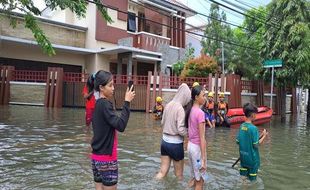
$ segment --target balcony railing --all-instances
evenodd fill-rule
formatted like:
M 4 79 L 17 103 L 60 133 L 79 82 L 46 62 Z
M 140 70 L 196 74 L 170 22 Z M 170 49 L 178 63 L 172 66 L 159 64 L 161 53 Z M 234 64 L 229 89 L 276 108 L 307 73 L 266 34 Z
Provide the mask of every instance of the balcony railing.
M 151 33 L 143 32 L 138 32 L 140 33 L 136 33 L 134 39 L 134 47 L 146 50 L 153 51 L 157 51 L 159 46 L 159 45 L 164 44 L 169 45 L 170 43 L 170 38 L 165 37 L 157 35 Z

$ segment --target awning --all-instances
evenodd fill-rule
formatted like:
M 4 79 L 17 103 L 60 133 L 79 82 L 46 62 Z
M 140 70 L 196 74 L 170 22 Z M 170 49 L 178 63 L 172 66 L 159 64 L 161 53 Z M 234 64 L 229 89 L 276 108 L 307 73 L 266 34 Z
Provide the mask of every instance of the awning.
M 103 49 L 98 51 L 98 53 L 112 55 L 112 54 L 123 53 L 131 52 L 134 53 L 140 53 L 153 56 L 162 56 L 162 53 L 154 52 L 137 48 L 126 46 L 115 46 L 115 47 Z

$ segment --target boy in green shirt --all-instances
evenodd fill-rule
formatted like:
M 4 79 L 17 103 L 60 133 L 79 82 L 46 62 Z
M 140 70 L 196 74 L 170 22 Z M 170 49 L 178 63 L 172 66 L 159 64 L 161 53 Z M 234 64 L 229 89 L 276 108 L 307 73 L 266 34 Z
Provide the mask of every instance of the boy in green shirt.
M 251 123 L 255 120 L 256 114 L 258 112 L 257 107 L 250 103 L 248 103 L 243 106 L 244 115 L 245 113 L 246 118 L 245 122 L 241 124 L 238 135 L 236 141 L 239 145 L 240 160 L 241 162 L 240 175 L 248 177 L 249 180 L 256 180 L 258 168 L 260 167 L 260 158 L 259 154 L 258 145 L 263 142 L 265 138 L 268 133 L 267 133 L 266 129 L 264 129 L 261 135 L 262 136 L 259 136 L 259 132 L 256 126 Z

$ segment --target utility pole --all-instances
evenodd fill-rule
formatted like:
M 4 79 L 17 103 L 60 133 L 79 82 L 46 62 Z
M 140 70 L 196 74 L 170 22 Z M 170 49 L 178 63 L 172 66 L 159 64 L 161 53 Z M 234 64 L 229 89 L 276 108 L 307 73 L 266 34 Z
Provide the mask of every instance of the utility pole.
M 224 42 L 221 42 L 222 50 L 222 74 L 225 74 L 224 65 Z

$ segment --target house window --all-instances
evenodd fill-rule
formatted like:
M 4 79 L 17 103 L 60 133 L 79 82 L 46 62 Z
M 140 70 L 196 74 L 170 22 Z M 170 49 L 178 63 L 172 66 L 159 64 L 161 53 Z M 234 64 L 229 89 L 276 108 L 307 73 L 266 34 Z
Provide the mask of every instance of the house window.
M 131 12 L 128 12 L 127 26 L 127 30 L 132 32 L 136 32 L 136 14 Z
M 146 24 L 145 15 L 144 13 L 139 12 L 138 15 L 138 32 L 143 31 L 145 31 Z

